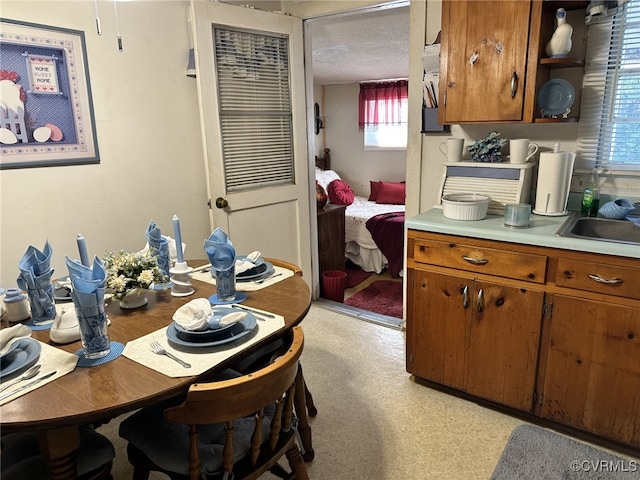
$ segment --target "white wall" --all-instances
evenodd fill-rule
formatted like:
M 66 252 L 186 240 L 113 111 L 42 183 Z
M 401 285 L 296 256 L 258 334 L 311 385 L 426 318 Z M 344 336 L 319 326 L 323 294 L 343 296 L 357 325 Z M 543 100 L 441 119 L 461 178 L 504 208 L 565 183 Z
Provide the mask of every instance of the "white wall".
M 67 274 L 63 256 L 78 257 L 75 239 L 77 233 L 84 234 L 90 255 L 103 256 L 106 250 L 139 250 L 145 245 L 145 232 L 150 220 L 154 220 L 166 235 L 174 236 L 171 219 L 174 213 L 180 217 L 186 258 L 203 258 L 202 243 L 210 232 L 195 79 L 185 77 L 189 44 L 186 17 L 187 1 L 118 2 L 117 7 L 124 52 L 117 52 L 114 6 L 111 1 L 99 1 L 103 35 L 96 35 L 94 1 L 44 1 L 2 0 L 2 16 L 6 18 L 85 31 L 87 52 L 101 164 L 94 165 L 36 168 L 0 171 L 0 285 L 5 288 L 14 287 L 18 273 L 17 262 L 30 244 L 42 249 L 47 238 L 52 245 L 54 276 Z
M 359 84 L 349 84 L 347 85 L 329 85 L 324 87 L 324 113 L 325 127 L 324 131 L 326 146 L 331 149 L 331 167 L 340 174 L 343 179 L 348 182 L 356 195 L 369 197 L 370 189 L 369 180 L 398 181 L 404 181 L 406 172 L 406 150 L 396 150 L 376 151 L 364 150 L 364 141 L 363 132 L 359 131 L 358 124 L 358 108 Z

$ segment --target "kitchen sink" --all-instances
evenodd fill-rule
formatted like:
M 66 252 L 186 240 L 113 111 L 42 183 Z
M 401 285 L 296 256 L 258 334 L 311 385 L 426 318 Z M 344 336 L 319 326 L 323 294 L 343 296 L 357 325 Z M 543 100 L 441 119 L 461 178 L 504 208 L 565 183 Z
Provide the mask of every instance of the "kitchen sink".
M 628 220 L 618 220 L 595 217 L 581 217 L 577 212 L 568 218 L 562 226 L 555 234 L 562 237 L 586 238 L 585 239 L 601 241 L 640 245 L 640 225 Z

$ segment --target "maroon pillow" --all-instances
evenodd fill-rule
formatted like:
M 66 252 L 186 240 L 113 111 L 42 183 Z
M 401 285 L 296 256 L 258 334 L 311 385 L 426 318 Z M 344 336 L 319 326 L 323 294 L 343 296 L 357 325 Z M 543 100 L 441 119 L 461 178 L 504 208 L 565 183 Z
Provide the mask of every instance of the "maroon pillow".
M 368 199 L 370 201 L 376 201 L 380 186 L 382 182 L 378 181 L 370 181 L 370 195 Z
M 406 183 L 386 182 L 380 182 L 376 203 L 381 204 L 388 204 L 405 205 Z
M 355 196 L 351 188 L 348 183 L 342 180 L 334 180 L 327 186 L 327 192 L 331 202 L 340 205 L 349 205 L 353 203 Z

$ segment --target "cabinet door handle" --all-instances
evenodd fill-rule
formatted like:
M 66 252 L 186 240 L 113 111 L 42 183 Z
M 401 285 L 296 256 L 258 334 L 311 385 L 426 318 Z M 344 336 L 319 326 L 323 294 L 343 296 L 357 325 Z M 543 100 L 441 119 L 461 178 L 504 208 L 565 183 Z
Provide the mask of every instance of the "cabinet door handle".
M 593 274 L 589 274 L 588 277 L 593 280 L 599 283 L 608 284 L 622 284 L 623 280 L 622 279 L 614 278 L 606 278 L 599 276 L 601 275 Z
M 463 289 L 462 295 L 463 299 L 463 308 L 466 309 L 468 308 L 468 286 L 465 285 Z
M 513 99 L 516 95 L 518 88 L 518 77 L 516 72 L 513 72 L 511 80 L 511 96 Z
M 463 259 L 468 262 L 475 265 L 484 265 L 488 263 L 488 260 L 484 259 L 477 259 L 470 257 L 466 256 L 462 256 L 462 260 Z
M 477 311 L 478 313 L 482 313 L 484 308 L 483 305 L 484 300 L 484 296 L 483 289 L 480 289 L 478 293 L 477 302 Z

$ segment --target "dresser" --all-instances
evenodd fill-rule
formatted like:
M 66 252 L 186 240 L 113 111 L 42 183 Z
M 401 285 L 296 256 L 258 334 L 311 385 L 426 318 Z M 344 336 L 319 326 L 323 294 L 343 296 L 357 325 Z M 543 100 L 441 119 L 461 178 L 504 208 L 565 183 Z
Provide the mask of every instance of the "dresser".
M 323 209 L 317 209 L 318 246 L 320 273 L 330 270 L 344 270 L 345 264 L 345 215 L 346 205 L 327 204 Z

